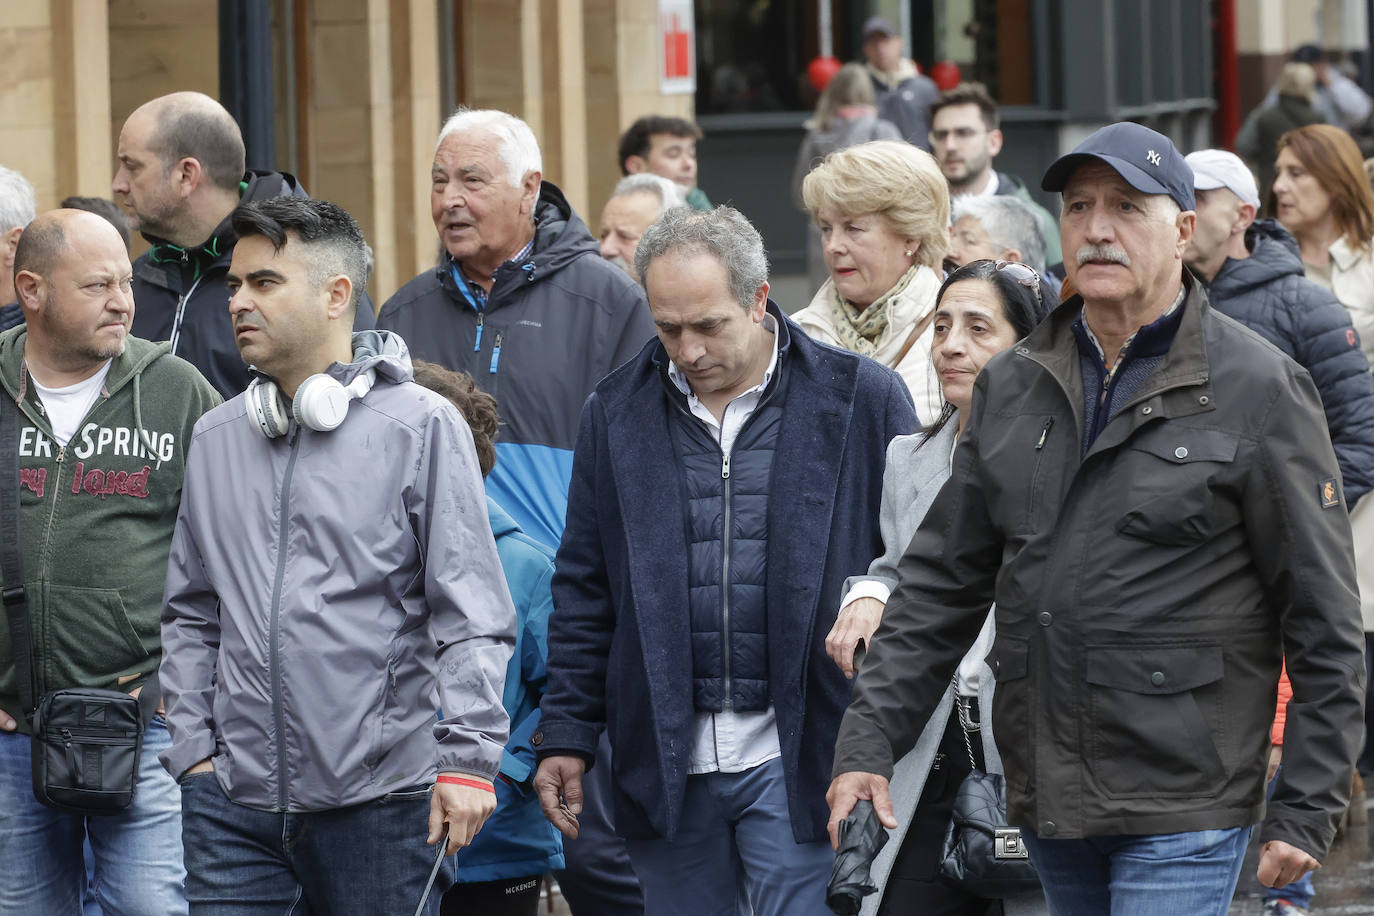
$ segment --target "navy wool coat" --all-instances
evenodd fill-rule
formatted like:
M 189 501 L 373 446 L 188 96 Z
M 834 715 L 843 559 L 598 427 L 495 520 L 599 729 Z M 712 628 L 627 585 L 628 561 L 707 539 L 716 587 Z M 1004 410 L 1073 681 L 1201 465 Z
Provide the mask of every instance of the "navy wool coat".
M 681 819 L 692 736 L 693 707 L 686 503 L 682 474 L 670 439 L 666 352 L 656 339 L 599 384 L 584 406 L 574 457 L 566 527 L 556 561 L 547 689 L 542 702 L 542 729 L 532 739 L 540 758 L 566 753 L 592 760 L 601 728 L 608 728 L 612 749 L 616 832 L 627 838 L 673 837 Z M 778 322 L 783 420 L 773 468 L 769 506 L 766 583 L 769 683 L 777 722 L 792 828 L 797 843 L 824 840 L 828 810 L 824 799 L 840 720 L 849 700 L 851 686 L 825 652 L 824 639 L 835 620 L 845 578 L 863 574 L 882 548 L 878 524 L 886 446 L 894 436 L 913 432 L 919 425 L 906 387 L 895 373 L 866 358 L 812 341 L 770 301 L 767 307 Z

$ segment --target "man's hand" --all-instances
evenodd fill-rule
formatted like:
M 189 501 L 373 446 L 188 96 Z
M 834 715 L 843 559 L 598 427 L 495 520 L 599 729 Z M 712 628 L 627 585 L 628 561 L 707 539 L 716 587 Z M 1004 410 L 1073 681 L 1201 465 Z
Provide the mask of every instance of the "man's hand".
M 540 763 L 533 784 L 546 818 L 567 838 L 575 840 L 579 831 L 578 819 L 583 805 L 583 797 L 581 781 L 586 769 L 586 763 L 582 758 L 570 755 L 548 757 Z
M 16 730 L 17 726 L 16 720 L 0 708 L 0 730 L 11 732 Z
M 1281 763 L 1282 757 L 1282 745 L 1273 745 L 1270 752 L 1266 775 L 1266 784 L 1272 781 Z
M 448 837 L 445 855 L 452 855 L 461 848 L 469 845 L 488 817 L 496 810 L 496 799 L 494 790 L 437 781 L 432 792 L 427 844 L 434 845 L 444 838 L 444 823 L 448 823 Z M 477 776 L 463 774 L 463 779 L 491 785 L 490 780 Z
M 828 827 L 832 848 L 838 849 L 838 829 L 840 824 L 851 812 L 858 800 L 870 800 L 882 824 L 889 829 L 894 829 L 898 826 L 890 797 L 888 779 L 876 774 L 864 772 L 846 772 L 834 778 L 827 793 L 826 799 L 831 811 Z
M 214 768 L 211 758 L 208 757 L 188 768 L 182 775 L 182 778 L 206 772 L 213 772 Z
M 1272 840 L 1264 844 L 1261 851 L 1257 873 L 1257 877 L 1260 883 L 1268 887 L 1277 888 L 1284 887 L 1298 880 L 1309 872 L 1321 868 L 1320 863 L 1310 855 L 1284 841 Z
M 860 641 L 869 644 L 881 620 L 885 606 L 884 602 L 871 597 L 862 597 L 850 602 L 841 609 L 834 625 L 825 640 L 826 653 L 841 669 L 846 676 L 851 678 L 855 675 L 854 660 L 855 650 Z

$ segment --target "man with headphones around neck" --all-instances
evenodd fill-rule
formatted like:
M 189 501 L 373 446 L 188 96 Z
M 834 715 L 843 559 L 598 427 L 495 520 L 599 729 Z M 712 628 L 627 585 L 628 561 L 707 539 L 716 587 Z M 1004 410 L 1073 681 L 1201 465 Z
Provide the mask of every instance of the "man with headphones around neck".
M 188 901 L 221 913 L 280 912 L 303 899 L 311 911 L 345 914 L 412 912 L 434 863 L 433 845 L 446 839 L 449 853 L 467 844 L 496 806 L 493 788 L 508 730 L 501 685 L 513 645 L 515 616 L 489 525 L 471 430 L 448 400 L 415 384 L 406 344 L 391 332 L 351 332 L 368 269 L 367 248 L 357 223 L 335 204 L 294 197 L 242 204 L 231 220 L 239 238 L 227 276 L 236 342 L 253 375 L 249 389 L 197 423 L 169 565 L 163 619 L 165 662 L 161 671 L 172 741 L 161 762 L 181 783 Z M 456 876 L 447 861 L 426 912 L 438 914 L 439 898 Z M 360 451 L 380 459 L 360 465 Z

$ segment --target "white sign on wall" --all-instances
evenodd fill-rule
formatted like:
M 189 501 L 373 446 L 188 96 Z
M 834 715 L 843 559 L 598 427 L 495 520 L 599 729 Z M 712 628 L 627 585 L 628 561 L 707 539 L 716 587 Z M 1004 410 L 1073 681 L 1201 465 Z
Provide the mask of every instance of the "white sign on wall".
M 690 94 L 696 91 L 695 34 L 693 0 L 658 0 L 659 18 L 658 40 L 660 92 L 664 94 Z

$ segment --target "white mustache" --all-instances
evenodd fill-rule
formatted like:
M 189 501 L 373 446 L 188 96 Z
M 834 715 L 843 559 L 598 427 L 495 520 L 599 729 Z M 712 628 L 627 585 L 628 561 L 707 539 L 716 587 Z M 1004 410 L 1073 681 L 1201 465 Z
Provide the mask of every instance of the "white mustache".
M 1085 244 L 1078 249 L 1075 255 L 1078 267 L 1082 265 L 1089 260 L 1105 260 L 1127 266 L 1131 265 L 1128 253 L 1123 249 L 1107 245 Z

